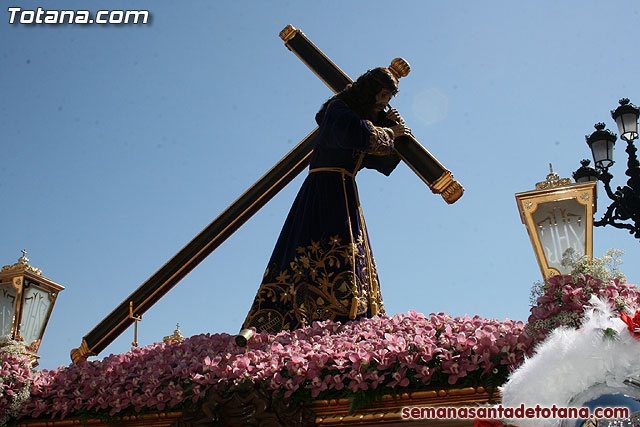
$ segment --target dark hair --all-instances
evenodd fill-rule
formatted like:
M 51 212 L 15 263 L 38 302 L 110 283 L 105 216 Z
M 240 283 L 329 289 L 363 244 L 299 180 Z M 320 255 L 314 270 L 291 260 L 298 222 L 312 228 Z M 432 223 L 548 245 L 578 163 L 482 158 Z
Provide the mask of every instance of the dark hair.
M 373 119 L 372 115 L 372 108 L 375 104 L 376 96 L 381 90 L 386 89 L 390 90 L 394 96 L 398 91 L 398 82 L 388 69 L 380 67 L 368 71 L 362 75 L 353 83 L 348 85 L 340 92 L 326 101 L 316 115 L 316 123 L 321 123 L 328 106 L 333 100 L 338 99 L 343 101 L 363 119 Z

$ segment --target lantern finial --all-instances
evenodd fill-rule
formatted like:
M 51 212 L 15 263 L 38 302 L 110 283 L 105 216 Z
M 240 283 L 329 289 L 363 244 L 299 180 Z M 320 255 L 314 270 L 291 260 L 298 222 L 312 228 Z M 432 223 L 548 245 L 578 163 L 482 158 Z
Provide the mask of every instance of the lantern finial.
M 553 172 L 552 163 L 549 163 L 549 168 L 550 172 L 547 176 L 545 181 L 536 183 L 536 189 L 539 190 L 551 188 L 566 185 L 571 184 L 571 178 L 561 178 L 557 173 Z
M 26 249 L 22 249 L 22 251 L 21 251 L 23 255 L 18 259 L 18 262 L 24 265 L 28 265 L 29 259 L 26 257 L 27 251 Z
M 26 249 L 21 249 L 22 255 L 16 264 L 3 266 L 0 272 L 19 271 L 29 271 L 42 277 L 42 271 L 39 269 L 29 265 L 29 259 L 26 257 L 27 251 Z
M 180 342 L 185 340 L 185 339 L 184 335 L 183 337 L 179 328 L 179 323 L 176 323 L 176 328 L 173 334 L 168 336 L 163 337 L 163 342 L 165 343 L 169 343 Z

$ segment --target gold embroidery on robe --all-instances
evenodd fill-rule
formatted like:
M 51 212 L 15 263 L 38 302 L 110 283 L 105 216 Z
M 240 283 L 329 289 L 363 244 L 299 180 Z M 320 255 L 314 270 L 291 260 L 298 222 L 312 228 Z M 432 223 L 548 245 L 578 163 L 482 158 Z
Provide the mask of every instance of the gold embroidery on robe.
M 308 246 L 296 248 L 297 256 L 290 262 L 289 269 L 278 272 L 265 271 L 265 280 L 260 287 L 252 308 L 245 321 L 243 328 L 254 327 L 259 331 L 267 331 L 276 333 L 283 329 L 294 329 L 308 325 L 317 320 L 349 320 L 354 300 L 356 317 L 367 315 L 372 301 L 376 304 L 379 314 L 385 314 L 379 288 L 375 263 L 364 241 L 364 237 L 361 232 L 353 242 L 343 242 L 339 236 L 333 236 L 323 242 L 312 241 Z M 357 272 L 354 278 L 353 257 L 355 253 Z M 283 312 L 276 307 L 286 306 L 291 309 L 287 312 Z M 370 275 L 369 266 L 372 270 Z
M 378 127 L 366 119 L 365 124 L 370 133 L 370 149 L 365 151 L 369 154 L 378 155 L 389 155 L 393 150 L 393 132 L 388 128 Z

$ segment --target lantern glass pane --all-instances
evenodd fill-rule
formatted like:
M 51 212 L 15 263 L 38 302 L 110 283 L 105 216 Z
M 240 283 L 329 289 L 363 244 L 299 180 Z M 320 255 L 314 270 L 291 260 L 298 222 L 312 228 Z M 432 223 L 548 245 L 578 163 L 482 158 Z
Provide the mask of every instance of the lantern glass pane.
M 24 340 L 27 345 L 31 345 L 35 341 L 39 339 L 45 325 L 51 304 L 51 300 L 48 292 L 36 286 L 32 285 L 25 289 L 24 303 L 20 328 L 20 335 Z
M 590 146 L 593 154 L 594 164 L 599 167 L 610 167 L 613 163 L 613 144 L 605 139 L 604 139 L 593 142 Z
M 12 331 L 13 319 L 15 308 L 15 302 L 17 294 L 17 291 L 10 282 L 0 283 L 0 335 L 9 335 Z
M 635 114 L 631 113 L 627 113 L 619 116 L 616 120 L 620 134 L 622 139 L 628 140 L 638 138 L 637 126 L 637 122 L 638 118 Z
M 537 210 L 532 214 L 538 237 L 540 241 L 548 266 L 557 269 L 562 275 L 571 273 L 571 266 L 562 266 L 562 258 L 568 249 L 572 249 L 575 257 L 578 258 L 584 255 L 586 251 L 586 206 L 581 204 L 575 199 L 568 199 L 559 201 L 540 203 Z

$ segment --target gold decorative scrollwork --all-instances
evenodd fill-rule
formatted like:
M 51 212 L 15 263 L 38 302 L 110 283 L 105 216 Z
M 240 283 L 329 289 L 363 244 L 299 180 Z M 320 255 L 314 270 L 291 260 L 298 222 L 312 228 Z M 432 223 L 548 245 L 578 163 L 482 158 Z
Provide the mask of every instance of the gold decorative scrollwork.
M 553 171 L 551 162 L 549 166 L 550 172 L 547 176 L 545 181 L 536 183 L 535 190 L 542 190 L 571 184 L 571 178 L 560 178 L 558 174 Z
M 271 392 L 266 390 L 263 385 L 255 384 L 242 390 L 230 390 L 223 386 L 209 392 L 204 401 L 200 406 L 184 414 L 173 426 L 178 427 L 193 427 L 198 426 L 221 425 L 232 427 L 238 427 L 250 425 L 255 426 L 287 426 L 306 427 L 315 426 L 315 413 L 304 405 L 290 399 L 277 399 L 273 397 Z
M 1 272 L 10 272 L 15 271 L 19 272 L 26 271 L 31 272 L 37 275 L 43 275 L 41 270 L 31 266 L 28 264 L 29 260 L 26 256 L 27 250 L 23 248 L 22 253 L 23 255 L 19 258 L 17 263 L 12 265 L 3 266 Z
M 464 193 L 464 189 L 460 183 L 455 181 L 449 185 L 441 194 L 443 198 L 448 204 L 452 204 L 458 200 Z
M 184 335 L 183 337 L 179 328 L 179 323 L 178 323 L 174 332 L 172 335 L 166 336 L 162 339 L 164 343 L 168 343 L 181 342 L 185 340 L 185 339 Z
M 379 288 L 375 263 L 365 243 L 366 238 L 361 232 L 352 242 L 343 240 L 337 235 L 321 241 L 311 241 L 308 246 L 297 248 L 297 255 L 290 263 L 289 268 L 282 271 L 273 271 L 268 268 L 251 310 L 242 328 L 254 327 L 259 331 L 268 331 L 274 333 L 284 329 L 295 329 L 312 323 L 317 320 L 354 318 L 367 313 L 371 308 L 371 315 L 384 314 L 384 308 Z
M 26 271 L 31 272 L 37 275 L 42 276 L 42 271 L 39 269 L 29 265 L 26 265 L 21 263 L 17 263 L 12 265 L 7 265 L 3 267 L 2 268 L 1 272 L 17 272 Z
M 439 194 L 443 192 L 446 188 L 453 184 L 454 180 L 451 171 L 445 170 L 441 176 L 432 183 L 430 184 L 430 188 L 434 194 Z
M 285 42 L 285 44 L 293 38 L 299 30 L 296 30 L 296 28 L 289 24 L 281 31 L 279 35 L 281 39 Z
M 447 203 L 451 204 L 458 200 L 462 196 L 464 189 L 460 183 L 454 180 L 451 171 L 446 170 L 437 180 L 430 184 L 430 188 L 434 194 L 440 194 Z
M 571 179 L 569 178 L 562 178 L 549 182 L 541 182 L 536 184 L 536 189 L 538 190 L 551 188 L 561 186 L 567 185 L 571 184 Z
M 403 58 L 395 58 L 391 63 L 388 69 L 394 76 L 397 79 L 401 79 L 399 78 L 405 77 L 409 74 L 411 69 L 409 63 Z
M 75 363 L 85 360 L 90 356 L 95 356 L 96 354 L 91 351 L 88 346 L 87 342 L 83 339 L 81 346 L 78 348 L 72 349 L 70 353 L 72 361 Z

